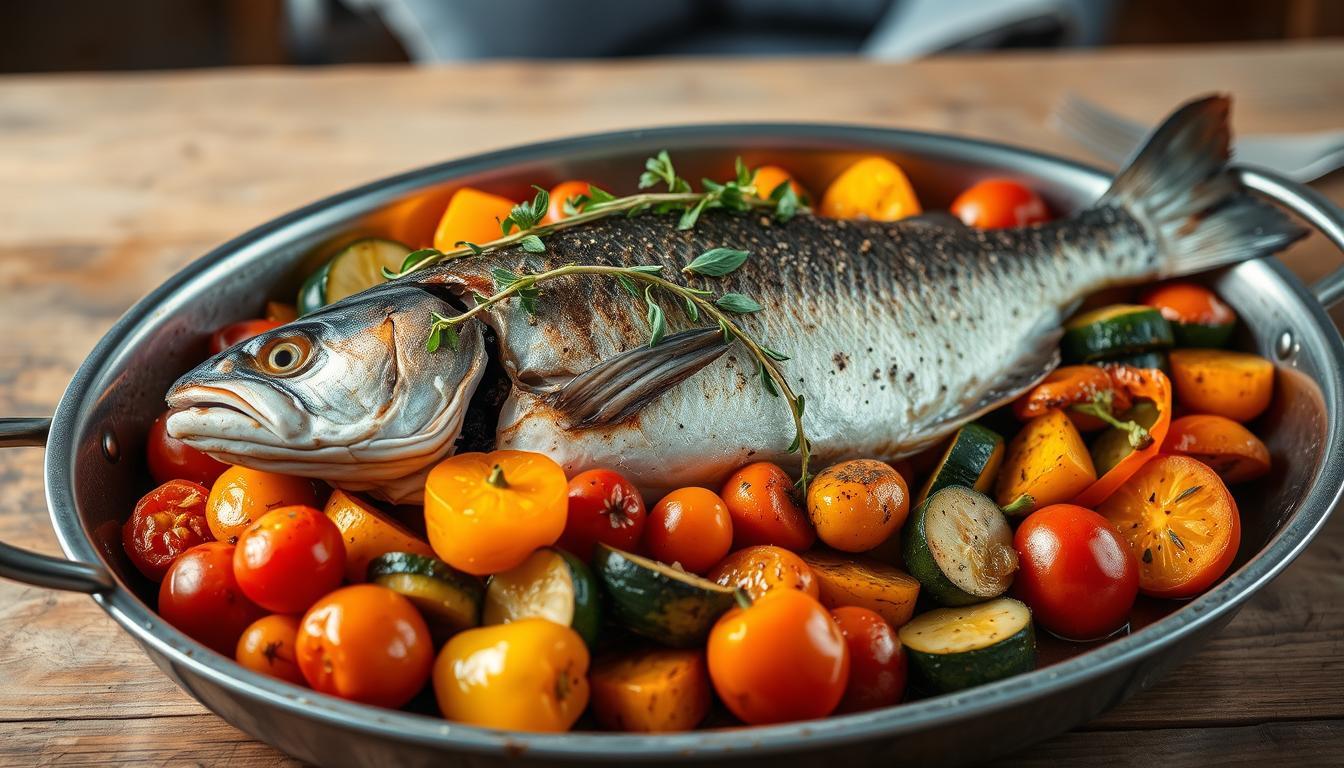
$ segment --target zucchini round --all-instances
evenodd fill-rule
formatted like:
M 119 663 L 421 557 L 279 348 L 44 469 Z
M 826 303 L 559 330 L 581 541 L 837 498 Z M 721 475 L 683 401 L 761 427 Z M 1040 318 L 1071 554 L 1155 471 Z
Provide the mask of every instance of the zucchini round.
M 526 618 L 539 617 L 574 629 L 591 648 L 596 642 L 600 625 L 600 611 L 597 585 L 589 568 L 568 552 L 548 547 L 538 549 L 516 568 L 490 576 L 486 589 L 482 620 L 485 625 L 501 624 Z
M 1013 543 L 1013 532 L 1000 508 L 984 494 L 961 486 L 951 486 L 938 491 L 915 509 L 905 530 L 903 555 L 907 569 L 920 583 L 925 593 L 941 605 L 956 606 L 977 603 L 1002 595 L 1011 586 L 1018 562 Z
M 385 281 L 381 269 L 398 270 L 412 249 L 398 242 L 377 238 L 364 238 L 349 244 L 309 277 L 300 290 L 298 301 L 300 315 L 306 314 L 328 304 L 334 303 Z
M 459 571 L 436 558 L 408 552 L 388 552 L 373 559 L 368 566 L 368 581 L 395 591 L 406 597 L 420 610 L 436 642 L 441 642 L 457 632 L 478 626 L 484 593 L 484 588 L 479 579 Z
M 920 492 L 915 504 L 921 504 L 932 494 L 949 486 L 961 486 L 985 493 L 992 487 L 1004 454 L 1004 440 L 999 434 L 978 424 L 969 423 L 958 430 L 938 464 L 926 481 Z
M 1117 304 L 1090 311 L 1076 317 L 1065 324 L 1061 347 L 1064 357 L 1070 362 L 1088 362 L 1172 346 L 1174 338 L 1171 325 L 1156 308 L 1140 305 Z
M 1035 666 L 1035 637 L 1030 612 L 1025 604 L 1010 598 L 1002 598 L 971 606 L 937 609 L 916 617 L 899 630 L 899 638 L 907 653 L 912 675 L 920 686 L 931 692 L 946 693 L 988 683 L 1033 670 Z
M 695 647 L 703 644 L 716 620 L 734 604 L 734 589 L 654 561 L 598 543 L 594 556 L 594 568 L 608 596 L 608 604 L 617 620 L 632 632 L 671 647 Z

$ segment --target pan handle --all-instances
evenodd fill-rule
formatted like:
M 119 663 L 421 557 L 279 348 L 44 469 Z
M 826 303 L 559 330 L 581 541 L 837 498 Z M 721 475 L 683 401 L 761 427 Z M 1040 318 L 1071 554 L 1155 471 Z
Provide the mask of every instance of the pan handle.
M 1271 171 L 1248 168 L 1237 168 L 1240 178 L 1245 186 L 1261 193 L 1292 211 L 1312 225 L 1339 249 L 1344 252 L 1344 213 L 1321 193 L 1305 185 L 1297 183 Z M 1330 309 L 1344 300 L 1344 268 L 1343 266 L 1311 286 L 1312 291 L 1323 306 Z
M 35 553 L 0 542 L 0 577 L 43 587 L 94 594 L 115 589 L 115 582 L 110 573 L 100 565 L 69 560 Z M 45 446 L 51 421 L 45 418 L 0 418 L 0 447 Z

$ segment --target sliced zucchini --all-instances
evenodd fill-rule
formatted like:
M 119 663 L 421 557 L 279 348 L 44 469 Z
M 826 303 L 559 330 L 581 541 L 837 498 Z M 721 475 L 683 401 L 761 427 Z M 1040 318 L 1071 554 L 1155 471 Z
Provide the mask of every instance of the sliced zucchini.
M 298 301 L 300 314 L 306 314 L 327 304 L 333 303 L 386 281 L 381 271 L 384 266 L 393 271 L 399 269 L 411 249 L 398 242 L 376 238 L 365 238 L 349 244 L 305 281 L 300 291 Z
M 978 424 L 970 423 L 958 430 L 938 464 L 923 486 L 915 504 L 922 504 L 930 495 L 946 487 L 955 486 L 970 488 L 985 493 L 992 487 L 1004 454 L 1004 440 L 999 434 Z
M 594 568 L 608 596 L 608 604 L 618 621 L 630 631 L 671 647 L 695 647 L 703 644 L 716 620 L 734 604 L 734 589 L 640 556 L 598 543 L 594 556 Z
M 1117 465 L 1134 450 L 1129 439 L 1129 432 L 1112 427 L 1101 432 L 1093 442 L 1089 450 L 1098 477 L 1103 476 Z M 1134 421 L 1146 429 L 1151 429 L 1160 415 L 1158 407 L 1153 402 L 1140 400 L 1117 418 L 1123 421 Z
M 460 572 L 436 558 L 408 552 L 388 552 L 373 559 L 368 565 L 368 580 L 404 595 L 420 610 L 436 642 L 441 642 L 457 632 L 478 626 L 485 587 L 476 577 Z
M 1124 365 L 1137 368 L 1155 368 L 1161 370 L 1169 375 L 1170 369 L 1167 355 L 1165 351 L 1155 350 L 1120 356 L 1099 361 L 1098 364 L 1105 365 L 1111 364 L 1118 365 Z
M 1088 362 L 1173 346 L 1173 334 L 1170 323 L 1154 308 L 1142 305 L 1116 304 L 1084 313 L 1066 323 L 1060 349 L 1069 362 Z
M 485 625 L 501 624 L 525 618 L 539 617 L 574 629 L 590 647 L 596 642 L 600 624 L 599 596 L 596 583 L 589 568 L 568 552 L 547 547 L 537 550 L 516 568 L 491 576 L 487 584 L 482 620 Z
M 1034 670 L 1035 664 L 1035 638 L 1030 612 L 1025 604 L 1010 598 L 1000 598 L 992 601 L 971 606 L 937 609 L 916 617 L 899 630 L 899 638 L 907 652 L 912 675 L 920 685 L 930 692 L 952 692 Z
M 977 603 L 1002 595 L 1011 585 L 1019 563 L 1013 544 L 1013 533 L 1003 513 L 993 500 L 981 493 L 961 486 L 950 486 L 935 493 L 914 510 L 904 532 L 904 560 L 908 570 L 920 583 L 925 593 L 941 605 L 956 606 Z

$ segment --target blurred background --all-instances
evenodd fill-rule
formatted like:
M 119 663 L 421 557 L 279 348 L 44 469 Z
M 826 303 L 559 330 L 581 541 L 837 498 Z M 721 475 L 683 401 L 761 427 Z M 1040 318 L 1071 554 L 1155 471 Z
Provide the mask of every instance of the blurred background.
M 863 0 L 584 0 L 578 4 L 545 0 L 71 0 L 5 3 L 0 11 L 0 72 L 131 70 L 260 65 L 316 65 L 368 62 L 432 62 L 501 58 L 582 58 L 715 55 L 741 56 L 855 54 L 895 61 L 948 51 L 1299 39 L 1344 35 L 1344 2 L 1333 0 Z

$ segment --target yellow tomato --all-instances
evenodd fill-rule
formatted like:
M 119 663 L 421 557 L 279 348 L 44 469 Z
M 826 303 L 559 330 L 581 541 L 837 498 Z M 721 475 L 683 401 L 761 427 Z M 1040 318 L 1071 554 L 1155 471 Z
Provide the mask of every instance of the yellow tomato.
M 823 197 L 820 212 L 824 216 L 836 218 L 864 218 L 881 221 L 893 221 L 920 214 L 921 208 L 910 182 L 900 167 L 885 158 L 873 156 L 861 159 L 843 172 L 830 186 Z
M 543 619 L 532 618 L 460 632 L 446 643 L 433 668 L 433 684 L 439 708 L 446 719 L 480 726 L 511 730 L 560 732 L 570 729 L 589 703 L 587 674 L 590 658 L 582 638 L 572 629 Z
M 216 540 L 234 543 L 242 532 L 256 520 L 271 510 L 286 506 L 321 506 L 312 482 L 304 478 L 260 471 L 233 465 L 223 472 L 213 484 L 206 505 L 207 523 Z
M 487 454 L 476 452 L 460 454 L 441 461 L 430 473 L 425 484 L 425 521 L 430 544 L 437 556 L 456 568 L 477 576 L 506 571 L 522 563 L 535 549 L 555 543 L 563 531 L 567 518 L 567 480 L 561 467 L 545 455 L 533 452 L 503 450 Z

